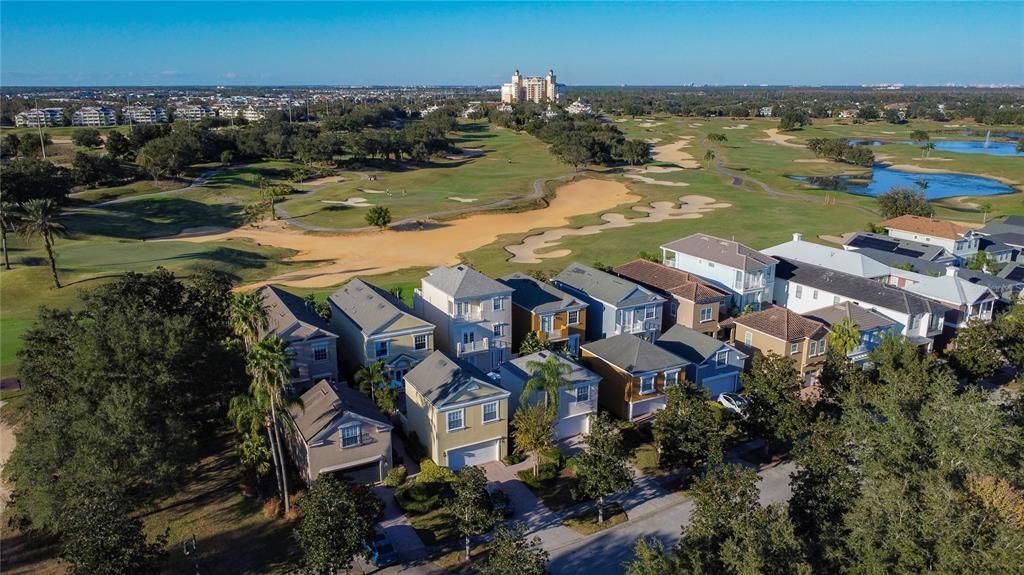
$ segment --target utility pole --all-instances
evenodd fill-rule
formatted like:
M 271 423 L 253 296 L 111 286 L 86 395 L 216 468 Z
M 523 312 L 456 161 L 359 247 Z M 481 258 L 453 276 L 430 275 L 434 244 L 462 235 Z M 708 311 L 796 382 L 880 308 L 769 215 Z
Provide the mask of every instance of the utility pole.
M 131 107 L 130 102 L 130 97 L 127 91 L 125 96 L 126 104 L 126 111 L 128 116 L 130 131 L 130 135 L 133 134 L 133 130 L 132 115 L 130 108 Z

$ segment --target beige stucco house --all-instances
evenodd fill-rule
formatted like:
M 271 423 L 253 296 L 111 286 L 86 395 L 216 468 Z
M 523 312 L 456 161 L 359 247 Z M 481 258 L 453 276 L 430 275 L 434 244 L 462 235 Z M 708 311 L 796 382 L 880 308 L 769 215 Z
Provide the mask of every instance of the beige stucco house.
M 344 361 L 353 369 L 369 365 L 377 361 L 384 361 L 392 380 L 401 384 L 405 374 L 434 351 L 434 325 L 413 315 L 404 305 L 390 294 L 358 278 L 353 280 L 332 294 L 328 299 L 331 309 L 331 326 L 338 334 Z
M 415 434 L 428 455 L 436 464 L 456 470 L 466 466 L 483 464 L 503 458 L 508 453 L 509 392 L 491 382 L 487 375 L 466 361 L 451 358 L 440 351 L 436 351 L 405 375 L 406 404 L 403 419 L 407 432 Z
M 367 397 L 344 385 L 321 380 L 301 396 L 301 403 L 289 406 L 287 414 L 293 424 L 287 434 L 289 450 L 304 480 L 311 483 L 323 474 L 337 474 L 348 480 L 360 483 L 375 484 L 381 482 L 392 466 L 392 426 Z
M 828 330 L 824 324 L 819 321 L 801 315 L 783 307 L 773 305 L 764 307 L 761 311 L 748 313 L 725 321 L 723 327 L 731 330 L 730 343 L 751 356 L 756 350 L 766 355 L 772 353 L 792 359 L 797 370 L 801 373 L 805 385 L 813 384 L 827 357 Z
M 288 345 L 286 350 L 290 360 L 291 384 L 298 390 L 304 390 L 320 379 L 338 380 L 337 335 L 332 330 L 330 325 L 302 298 L 273 286 L 266 286 L 261 289 L 264 306 L 267 312 L 268 327 L 261 337 L 273 332 L 281 337 Z

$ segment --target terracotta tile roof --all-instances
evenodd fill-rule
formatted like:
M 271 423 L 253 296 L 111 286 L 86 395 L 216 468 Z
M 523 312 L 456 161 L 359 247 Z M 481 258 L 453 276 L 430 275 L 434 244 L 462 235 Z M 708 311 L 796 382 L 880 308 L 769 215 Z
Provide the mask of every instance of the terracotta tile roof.
M 914 232 L 926 235 L 956 240 L 961 238 L 963 234 L 972 229 L 971 227 L 950 221 L 911 215 L 904 215 L 881 222 L 880 227 Z
M 787 342 L 810 338 L 818 337 L 827 329 L 821 322 L 808 318 L 782 307 L 773 305 L 756 312 L 752 312 L 735 318 L 731 318 L 722 323 L 723 327 L 729 327 L 733 324 L 739 324 Z
M 663 291 L 697 303 L 706 303 L 720 300 L 727 297 L 726 293 L 693 274 L 654 262 L 641 259 L 637 259 L 612 268 L 614 272 L 618 275 L 641 284 L 647 287 Z

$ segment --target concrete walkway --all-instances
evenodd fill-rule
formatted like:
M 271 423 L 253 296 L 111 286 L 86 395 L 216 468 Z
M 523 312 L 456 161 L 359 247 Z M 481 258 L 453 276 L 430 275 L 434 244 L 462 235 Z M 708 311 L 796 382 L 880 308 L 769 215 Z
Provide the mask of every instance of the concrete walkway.
M 527 486 L 516 477 L 517 471 L 532 467 L 532 462 L 528 460 L 515 466 L 506 466 L 500 462 L 492 462 L 482 466 L 488 479 L 494 488 L 504 491 L 508 496 L 514 512 L 509 522 L 521 522 L 526 526 L 528 533 L 541 537 L 544 548 L 564 546 L 578 540 L 581 535 L 562 524 L 562 515 L 554 513 L 541 502 Z
M 426 548 L 421 539 L 409 522 L 407 516 L 398 506 L 394 496 L 394 489 L 385 487 L 377 487 L 373 490 L 385 503 L 383 517 L 379 524 L 394 546 L 402 560 L 406 562 L 419 560 L 426 556 Z

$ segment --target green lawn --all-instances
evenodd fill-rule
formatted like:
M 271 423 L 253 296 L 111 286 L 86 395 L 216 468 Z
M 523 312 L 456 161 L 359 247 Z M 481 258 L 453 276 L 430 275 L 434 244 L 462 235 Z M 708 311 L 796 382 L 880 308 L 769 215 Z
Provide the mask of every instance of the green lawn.
M 89 189 L 71 194 L 72 201 L 85 204 L 111 200 L 123 197 L 127 197 L 160 192 L 180 188 L 188 184 L 172 180 L 152 181 L 147 179 L 134 182 L 125 185 L 106 188 Z
M 572 469 L 568 467 L 560 469 L 553 464 L 545 464 L 540 467 L 539 475 L 535 477 L 531 468 L 518 473 L 519 478 L 551 511 L 560 511 L 576 502 L 572 495 L 571 491 L 576 482 L 575 475 Z
M 603 513 L 603 523 L 598 523 L 598 518 L 596 506 L 580 514 L 565 519 L 563 523 L 575 531 L 585 536 L 589 536 L 627 521 L 628 517 L 624 509 L 617 503 L 606 504 Z

